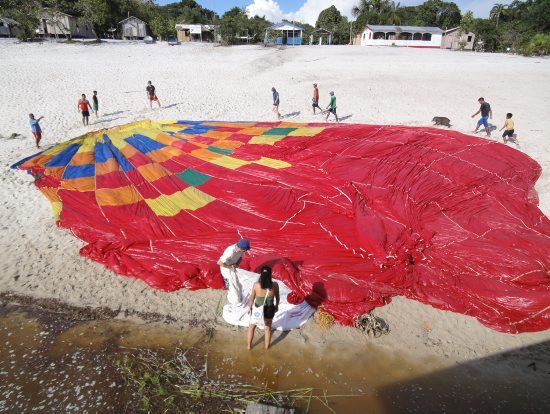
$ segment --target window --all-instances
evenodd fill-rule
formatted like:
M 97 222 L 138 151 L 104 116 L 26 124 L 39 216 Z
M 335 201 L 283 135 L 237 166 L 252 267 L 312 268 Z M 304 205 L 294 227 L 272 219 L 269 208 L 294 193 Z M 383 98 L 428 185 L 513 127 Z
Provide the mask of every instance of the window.
M 422 34 L 420 33 L 414 33 L 413 38 L 413 40 L 422 40 Z
M 363 41 L 366 37 L 366 35 L 364 32 L 363 35 Z
M 3 27 L 4 26 L 4 22 L 0 21 L 0 27 Z
M 468 36 L 467 39 L 468 42 L 471 42 L 472 40 L 472 36 Z
M 424 41 L 431 41 L 432 35 L 429 33 L 424 33 L 422 39 Z

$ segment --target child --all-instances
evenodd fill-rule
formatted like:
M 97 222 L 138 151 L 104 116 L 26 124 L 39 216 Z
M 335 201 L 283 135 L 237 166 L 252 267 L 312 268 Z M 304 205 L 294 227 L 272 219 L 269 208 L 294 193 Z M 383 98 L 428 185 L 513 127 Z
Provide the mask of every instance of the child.
M 146 90 L 151 110 L 153 101 L 156 101 L 160 109 L 161 105 L 161 104 L 157 96 L 156 95 L 155 86 L 151 84 L 153 83 L 150 81 L 148 81 L 148 85 L 146 88 Z
M 331 91 L 330 94 L 330 102 L 328 106 L 327 107 L 328 112 L 326 118 L 327 122 L 331 113 L 334 114 L 335 118 L 336 118 L 336 122 L 339 122 L 338 117 L 336 113 L 336 98 L 333 91 Z
M 506 118 L 502 127 L 499 131 L 501 131 L 505 128 L 505 131 L 502 136 L 504 145 L 509 140 L 513 142 L 517 145 L 518 143 L 514 136 L 514 122 L 512 119 L 513 114 L 511 113 L 507 113 Z
M 38 148 L 40 148 L 39 144 L 42 137 L 42 133 L 41 128 L 39 124 L 39 121 L 45 117 L 43 116 L 42 116 L 37 119 L 35 119 L 34 114 L 30 113 L 29 116 L 29 123 L 31 127 L 33 135 L 35 139 L 37 149 Z
M 86 99 L 86 95 L 82 93 L 81 98 L 78 102 L 77 107 L 78 112 L 82 112 L 82 119 L 83 125 L 88 125 L 89 121 L 89 109 L 92 109 L 90 104 L 88 100 Z
M 97 91 L 93 91 L 93 110 L 95 114 L 96 118 L 98 118 L 98 102 Z

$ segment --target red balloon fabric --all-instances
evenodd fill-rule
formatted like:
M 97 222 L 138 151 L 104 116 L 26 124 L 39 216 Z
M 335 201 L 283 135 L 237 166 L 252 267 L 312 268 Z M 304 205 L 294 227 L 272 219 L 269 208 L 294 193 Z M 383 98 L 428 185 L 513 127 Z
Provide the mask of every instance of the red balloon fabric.
M 439 129 L 390 126 L 321 124 L 173 121 L 144 121 L 108 130 L 97 131 L 53 147 L 13 165 L 36 175 L 36 184 L 51 202 L 59 224 L 87 243 L 80 253 L 121 274 L 140 278 L 152 287 L 166 291 L 224 287 L 216 262 L 225 248 L 245 236 L 253 247 L 242 266 L 255 270 L 265 264 L 273 265 L 274 273 L 294 291 L 289 300 L 320 306 L 343 324 L 351 325 L 356 317 L 388 302 L 397 294 L 443 309 L 470 315 L 495 330 L 516 333 L 550 328 L 550 221 L 538 208 L 534 185 L 542 170 L 538 164 L 521 152 L 496 142 Z

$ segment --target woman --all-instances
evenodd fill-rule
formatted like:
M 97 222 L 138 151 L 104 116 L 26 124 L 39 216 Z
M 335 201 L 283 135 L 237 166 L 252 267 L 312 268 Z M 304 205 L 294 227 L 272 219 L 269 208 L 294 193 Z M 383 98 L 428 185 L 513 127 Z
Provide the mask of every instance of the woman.
M 278 310 L 278 306 L 280 301 L 279 292 L 279 287 L 277 283 L 272 281 L 272 269 L 265 265 L 261 270 L 259 281 L 254 283 L 248 304 L 250 308 L 251 316 L 248 332 L 248 344 L 247 348 L 251 350 L 255 329 L 259 319 L 263 316 L 265 339 L 264 346 L 266 350 L 270 347 L 271 337 L 271 328 L 273 317 Z M 263 315 L 260 314 L 260 318 L 256 318 L 252 308 L 259 308 L 263 306 Z

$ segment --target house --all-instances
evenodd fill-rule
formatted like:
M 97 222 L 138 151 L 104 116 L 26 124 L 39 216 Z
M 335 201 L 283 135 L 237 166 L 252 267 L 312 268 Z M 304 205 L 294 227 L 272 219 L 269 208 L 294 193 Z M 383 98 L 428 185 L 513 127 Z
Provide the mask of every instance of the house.
M 264 44 L 272 43 L 279 45 L 301 45 L 304 29 L 294 24 L 287 21 L 283 21 L 267 28 L 265 33 Z
M 41 13 L 39 26 L 35 31 L 38 36 L 45 37 L 55 37 L 78 38 L 95 38 L 96 36 L 92 26 L 88 24 L 80 22 L 76 17 L 62 12 L 50 10 L 46 10 Z
M 325 44 L 330 45 L 332 44 L 332 37 L 333 33 L 330 31 L 326 29 L 322 28 L 318 28 L 310 34 L 309 45 L 313 45 L 314 44 L 314 40 L 317 40 L 318 44 L 321 45 L 323 44 L 323 37 L 325 40 Z
M 176 24 L 175 27 L 177 33 L 177 37 L 180 42 L 191 42 L 195 41 L 202 42 L 220 42 L 219 33 L 219 26 L 215 25 L 185 24 Z
M 13 37 L 17 35 L 19 23 L 12 19 L 7 17 L 4 17 L 0 16 L 0 37 Z
M 468 50 L 473 50 L 474 48 L 475 34 L 472 32 L 465 33 L 460 31 L 458 27 L 452 29 L 446 30 L 443 35 L 443 39 L 441 47 L 445 49 L 450 49 L 455 50 L 459 49 Z
M 366 25 L 361 34 L 361 46 L 400 46 L 422 48 L 441 48 L 443 31 L 437 27 L 400 26 L 380 25 Z
M 129 16 L 129 17 L 119 22 L 119 25 L 121 25 L 121 35 L 122 39 L 127 40 L 141 40 L 148 35 L 147 24 L 143 21 L 133 16 Z

